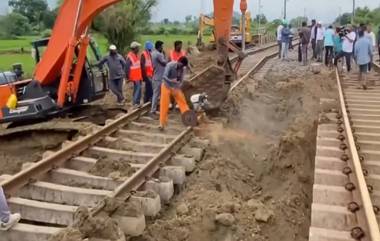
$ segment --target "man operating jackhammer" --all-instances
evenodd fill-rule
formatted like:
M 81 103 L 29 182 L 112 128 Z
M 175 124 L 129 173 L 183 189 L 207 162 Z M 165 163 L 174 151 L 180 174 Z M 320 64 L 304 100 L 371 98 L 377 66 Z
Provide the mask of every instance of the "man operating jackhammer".
M 168 114 L 170 101 L 170 97 L 173 97 L 178 105 L 182 116 L 183 116 L 190 112 L 189 108 L 186 101 L 185 97 L 181 89 L 182 84 L 184 76 L 184 69 L 189 65 L 187 57 L 183 56 L 176 61 L 172 61 L 166 65 L 165 70 L 163 77 L 163 82 L 161 86 L 160 114 L 160 124 L 159 129 L 163 131 L 167 125 L 168 119 Z

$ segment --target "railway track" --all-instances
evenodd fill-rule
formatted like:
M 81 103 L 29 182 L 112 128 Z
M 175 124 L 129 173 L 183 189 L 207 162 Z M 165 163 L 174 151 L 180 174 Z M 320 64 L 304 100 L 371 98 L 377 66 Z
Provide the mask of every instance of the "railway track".
M 76 142 L 65 143 L 62 149 L 35 163 L 13 176 L 2 176 L 1 185 L 6 193 L 11 195 L 8 201 L 12 211 L 21 213 L 22 222 L 9 231 L 0 233 L 0 241 L 37 241 L 48 240 L 52 235 L 73 224 L 75 213 L 80 206 L 88 207 L 94 216 L 102 211 L 105 204 L 103 200 L 107 198 L 121 198 L 125 200 L 135 200 L 141 204 L 144 215 L 136 217 L 129 217 L 128 225 L 135 226 L 134 230 L 126 231 L 132 233 L 141 232 L 145 226 L 145 216 L 155 216 L 160 210 L 161 202 L 168 202 L 174 193 L 174 186 L 184 185 L 186 174 L 194 170 L 196 162 L 202 157 L 203 149 L 193 147 L 188 143 L 192 137 L 192 129 L 183 127 L 179 118 L 172 117 L 169 128 L 165 133 L 161 133 L 155 127 L 158 123 L 144 116 L 149 110 L 149 104 L 141 108 L 114 120 L 109 120 L 107 125 L 88 135 L 80 138 Z M 102 158 L 110 162 L 120 160 L 127 163 L 131 170 L 131 174 L 122 180 L 113 178 L 93 175 L 89 172 Z M 145 197 L 140 194 L 140 190 L 149 190 L 159 195 Z
M 54 153 L 50 153 L 37 163 L 32 163 L 17 174 L 13 176 L 4 175 L 0 177 L 0 184 L 8 196 L 8 201 L 12 211 L 21 213 L 22 219 L 20 223 L 7 232 L 0 232 L 0 241 L 45 241 L 66 228 L 73 225 L 77 211 L 83 206 L 90 210 L 91 215 L 95 217 L 106 209 L 106 199 L 119 199 L 127 203 L 131 201 L 139 203 L 142 211 L 142 215 L 127 215 L 113 217 L 123 223 L 121 231 L 133 235 L 139 234 L 145 229 L 145 217 L 157 215 L 161 208 L 161 203 L 169 202 L 177 187 L 181 187 L 185 183 L 186 175 L 194 170 L 197 161 L 201 160 L 204 149 L 200 148 L 205 142 L 193 136 L 192 128 L 183 127 L 179 115 L 171 116 L 168 129 L 162 134 L 156 127 L 159 123 L 145 116 L 149 110 L 149 103 L 141 108 L 116 119 L 108 120 L 106 125 L 73 142 L 67 142 L 63 144 L 61 149 Z M 277 45 L 270 45 L 260 49 L 251 51 L 239 72 L 239 79 L 233 84 L 231 91 L 250 75 L 259 69 L 270 58 L 277 55 Z M 127 163 L 127 167 L 131 169 L 129 175 L 125 177 L 110 175 L 116 173 L 104 173 L 105 175 L 92 174 L 93 169 L 105 160 Z M 150 191 L 150 195 L 146 195 L 146 191 Z
M 358 89 L 358 73 L 340 75 L 336 69 L 336 76 L 339 95 L 338 110 L 322 116 L 318 130 L 313 195 L 311 226 L 309 233 L 309 241 L 352 241 L 356 240 L 369 241 L 380 241 L 379 223 L 380 191 L 380 112 L 380 98 L 379 73 L 370 72 L 369 80 L 373 85 L 367 90 Z M 329 100 L 324 100 L 322 105 L 328 104 Z M 380 66 L 375 67 L 380 71 Z

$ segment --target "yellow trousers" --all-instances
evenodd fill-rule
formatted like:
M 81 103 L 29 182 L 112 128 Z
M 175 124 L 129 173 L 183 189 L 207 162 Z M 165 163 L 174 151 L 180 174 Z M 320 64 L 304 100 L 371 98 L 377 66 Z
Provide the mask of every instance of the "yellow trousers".
M 172 88 L 167 87 L 164 83 L 162 83 L 161 88 L 160 110 L 160 125 L 163 126 L 163 127 L 167 125 L 168 119 L 169 106 L 171 97 L 173 97 L 178 105 L 181 113 L 183 113 L 189 110 L 189 108 L 187 104 L 186 99 L 183 93 L 180 89 Z

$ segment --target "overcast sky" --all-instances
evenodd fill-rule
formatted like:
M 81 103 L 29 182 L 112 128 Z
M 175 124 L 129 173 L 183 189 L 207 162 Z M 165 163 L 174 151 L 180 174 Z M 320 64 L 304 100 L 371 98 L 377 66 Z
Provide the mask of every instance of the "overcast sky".
M 298 16 L 303 16 L 305 11 L 309 19 L 316 18 L 325 22 L 330 22 L 335 19 L 335 17 L 339 15 L 339 12 L 352 12 L 352 0 L 288 0 L 288 5 L 287 9 L 288 13 L 288 18 L 292 18 Z M 185 16 L 189 14 L 198 16 L 200 12 L 207 13 L 211 12 L 213 7 L 213 0 L 158 0 L 159 4 L 157 8 L 153 13 L 153 21 L 159 21 L 165 18 L 169 18 L 171 20 L 184 20 Z M 283 0 L 261 0 L 262 12 L 270 19 L 279 18 L 283 13 Z M 356 0 L 356 6 L 367 6 L 371 8 L 380 7 L 380 0 Z M 247 0 L 252 15 L 256 15 L 258 12 L 259 0 Z M 239 0 L 235 0 L 235 10 L 239 12 Z

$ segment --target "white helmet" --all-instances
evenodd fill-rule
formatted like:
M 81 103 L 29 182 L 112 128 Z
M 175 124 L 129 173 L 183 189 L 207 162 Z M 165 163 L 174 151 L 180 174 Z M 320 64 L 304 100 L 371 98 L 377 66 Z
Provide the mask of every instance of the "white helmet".
M 112 44 L 112 45 L 109 46 L 109 50 L 113 50 L 113 51 L 117 50 L 117 47 L 116 46 Z

